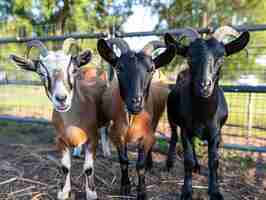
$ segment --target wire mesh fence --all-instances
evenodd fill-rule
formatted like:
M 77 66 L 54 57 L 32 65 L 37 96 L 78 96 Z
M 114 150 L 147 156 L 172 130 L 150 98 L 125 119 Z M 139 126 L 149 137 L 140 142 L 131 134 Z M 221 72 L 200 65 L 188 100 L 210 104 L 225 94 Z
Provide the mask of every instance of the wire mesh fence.
M 222 75 L 221 84 L 225 86 L 226 96 L 230 111 L 228 120 L 222 132 L 227 143 L 242 144 L 251 144 L 259 146 L 266 146 L 266 104 L 264 103 L 266 99 L 266 84 L 266 64 L 264 64 L 264 49 L 258 53 L 256 48 L 250 48 L 249 55 L 255 53 L 262 63 L 256 64 L 257 61 L 252 56 L 253 62 L 245 53 L 241 53 L 241 55 L 226 59 L 226 65 L 222 71 Z M 15 66 L 11 64 L 8 58 L 10 53 L 15 53 L 21 55 L 25 52 L 25 45 L 5 43 L 0 45 L 0 116 L 7 116 L 21 119 L 30 118 L 41 120 L 44 119 L 50 121 L 52 110 L 51 104 L 45 94 L 44 88 L 40 84 L 38 76 L 33 73 L 18 70 Z M 158 131 L 169 136 L 170 132 L 169 126 L 167 120 L 166 113 L 160 122 Z M 93 39 L 81 39 L 77 41 L 81 44 L 82 49 L 95 46 L 97 40 Z M 93 57 L 93 61 L 88 65 L 104 68 L 101 59 L 95 50 Z M 62 41 L 45 42 L 49 48 L 56 49 L 61 47 Z M 241 92 L 232 89 L 232 86 L 239 86 L 251 83 L 250 89 L 241 88 Z M 172 76 L 176 77 L 179 66 L 175 66 L 175 69 L 165 76 Z M 16 52 L 11 52 L 10 49 L 16 49 Z M 135 41 L 136 37 L 131 39 Z M 243 80 L 251 82 L 243 82 Z

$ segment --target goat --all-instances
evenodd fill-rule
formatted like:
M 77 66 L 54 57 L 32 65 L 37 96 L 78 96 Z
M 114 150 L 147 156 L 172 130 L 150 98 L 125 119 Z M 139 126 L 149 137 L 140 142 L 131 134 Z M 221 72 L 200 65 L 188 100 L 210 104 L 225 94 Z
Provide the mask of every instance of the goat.
M 119 48 L 120 45 L 125 47 L 126 42 L 120 38 L 115 41 L 100 39 L 97 44 L 98 51 L 102 58 L 110 64 L 114 70 L 118 80 L 114 79 L 110 85 L 110 89 L 105 91 L 102 97 L 103 109 L 106 118 L 112 122 L 108 132 L 110 138 L 116 147 L 118 152 L 122 176 L 120 192 L 122 196 L 130 194 L 130 181 L 128 175 L 128 170 L 129 160 L 127 154 L 127 144 L 132 142 L 138 145 L 138 156 L 136 166 L 138 176 L 137 199 L 142 200 L 146 199 L 145 182 L 145 172 L 152 167 L 152 154 L 151 156 L 152 147 L 155 141 L 154 134 L 160 118 L 166 106 L 167 97 L 169 92 L 167 84 L 151 82 L 152 76 L 155 70 L 170 63 L 175 55 L 175 49 L 174 45 L 170 45 L 166 48 L 162 42 L 154 41 L 145 46 L 142 51 L 138 52 L 133 51 L 128 48 Z M 161 47 L 165 48 L 164 52 L 152 58 L 152 52 Z
M 71 190 L 70 172 L 71 164 L 71 160 L 70 147 L 79 147 L 84 144 L 85 152 L 85 161 L 83 167 L 83 171 L 85 178 L 86 200 L 98 199 L 94 183 L 94 168 L 93 166 L 96 154 L 96 148 L 98 141 L 98 136 L 97 129 L 107 124 L 101 116 L 102 111 L 100 110 L 101 96 L 106 88 L 106 78 L 104 72 L 98 77 L 96 68 L 79 68 L 91 61 L 92 54 L 91 51 L 87 50 L 79 54 L 77 42 L 72 39 L 67 39 L 63 45 L 63 50 L 55 51 L 49 51 L 42 42 L 36 40 L 28 43 L 27 54 L 27 58 L 11 55 L 10 58 L 20 67 L 25 70 L 33 71 L 40 76 L 47 95 L 51 101 L 54 108 L 52 117 L 52 121 L 57 131 L 57 147 L 62 154 L 61 167 L 63 174 L 61 189 L 58 191 L 57 198 L 61 200 L 68 198 Z M 29 58 L 29 53 L 32 48 L 37 48 L 40 52 L 40 57 L 34 60 Z
M 176 44 L 177 54 L 187 58 L 188 68 L 178 75 L 176 86 L 170 93 L 167 101 L 168 118 L 171 129 L 171 139 L 167 161 L 167 167 L 172 168 L 176 152 L 176 144 L 178 139 L 177 130 L 177 126 L 180 126 L 184 160 L 184 183 L 181 196 L 181 200 L 192 200 L 192 170 L 199 171 L 199 166 L 192 138 L 197 137 L 208 141 L 208 162 L 209 172 L 208 193 L 211 200 L 222 200 L 223 197 L 219 190 L 218 183 L 217 171 L 219 159 L 218 151 L 221 134 L 221 130 L 227 119 L 228 113 L 228 107 L 222 90 L 219 86 L 219 78 L 220 70 L 224 62 L 224 57 L 236 53 L 245 48 L 249 41 L 249 32 L 244 32 L 240 35 L 235 29 L 227 26 L 218 28 L 209 39 L 200 38 L 199 33 L 191 29 L 185 29 L 180 34 L 191 38 L 191 43 L 187 46 L 183 45 L 169 34 L 164 35 L 166 44 Z M 227 35 L 237 36 L 237 38 L 227 44 L 222 43 L 222 39 Z

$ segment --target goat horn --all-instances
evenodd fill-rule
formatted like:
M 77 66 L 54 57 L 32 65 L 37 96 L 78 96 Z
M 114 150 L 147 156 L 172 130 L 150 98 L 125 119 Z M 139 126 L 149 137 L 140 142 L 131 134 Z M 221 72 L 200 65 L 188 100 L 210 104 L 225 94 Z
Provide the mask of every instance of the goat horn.
M 214 34 L 213 32 L 213 37 L 217 39 L 218 41 L 222 42 L 226 35 L 227 36 L 233 36 L 238 37 L 240 35 L 238 31 L 232 27 L 228 26 L 222 26 L 215 30 Z
M 166 48 L 166 46 L 163 42 L 159 41 L 150 41 L 149 43 L 144 46 L 142 50 L 146 55 L 150 55 L 151 56 L 154 50 L 155 50 L 159 48 Z
M 63 51 L 67 54 L 70 54 L 74 56 L 78 54 L 79 48 L 78 44 L 76 40 L 72 38 L 70 38 L 66 39 L 63 43 L 62 47 Z
M 178 38 L 182 38 L 184 36 L 188 37 L 191 41 L 193 41 L 201 37 L 199 33 L 197 32 L 199 31 L 197 31 L 192 28 L 183 28 L 185 29 L 181 29 L 179 34 L 177 36 Z M 171 33 L 170 31 L 169 33 Z
M 28 59 L 29 55 L 29 54 L 32 48 L 34 47 L 39 49 L 40 50 L 40 54 L 44 57 L 46 57 L 48 54 L 48 49 L 46 47 L 41 41 L 37 40 L 33 40 L 28 42 L 27 43 L 27 50 L 26 55 Z

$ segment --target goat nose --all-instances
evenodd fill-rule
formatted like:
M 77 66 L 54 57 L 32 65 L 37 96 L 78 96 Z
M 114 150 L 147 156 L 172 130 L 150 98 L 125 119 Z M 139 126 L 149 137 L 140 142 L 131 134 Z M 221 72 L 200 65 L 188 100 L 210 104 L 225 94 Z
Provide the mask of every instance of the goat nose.
M 203 88 L 211 86 L 212 82 L 212 80 L 210 79 L 209 79 L 202 81 L 202 84 L 201 84 Z
M 132 103 L 136 104 L 140 104 L 142 101 L 142 97 L 140 96 L 136 97 L 135 96 L 132 100 Z
M 58 102 L 62 102 L 66 100 L 67 96 L 68 95 L 56 95 L 55 98 Z

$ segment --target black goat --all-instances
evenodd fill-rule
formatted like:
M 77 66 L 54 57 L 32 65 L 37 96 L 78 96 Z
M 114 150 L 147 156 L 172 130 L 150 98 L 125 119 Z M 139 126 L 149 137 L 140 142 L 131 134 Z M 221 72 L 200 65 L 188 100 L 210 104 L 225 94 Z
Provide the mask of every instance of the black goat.
M 129 196 L 131 186 L 128 174 L 129 159 L 127 155 L 127 147 L 128 143 L 134 143 L 138 145 L 138 156 L 136 166 L 139 181 L 137 187 L 137 199 L 142 200 L 147 199 L 146 192 L 145 179 L 146 169 L 150 169 L 152 165 L 152 147 L 155 141 L 154 134 L 159 121 L 165 109 L 169 92 L 167 84 L 152 82 L 152 78 L 155 70 L 170 63 L 176 54 L 174 45 L 170 44 L 165 48 L 165 43 L 158 41 L 153 41 L 147 44 L 140 52 L 136 52 L 128 48 L 124 40 L 120 39 L 115 40 L 109 40 L 99 39 L 97 45 L 98 51 L 102 58 L 106 60 L 112 67 L 117 78 L 110 83 L 110 88 L 103 94 L 102 99 L 103 114 L 108 120 L 112 121 L 108 134 L 111 140 L 117 148 L 118 152 L 121 170 L 121 188 L 120 192 L 122 196 Z M 166 49 L 158 55 L 152 56 L 160 47 Z
M 168 100 L 168 118 L 172 133 L 170 146 L 168 154 L 167 164 L 168 170 L 173 166 L 176 150 L 176 144 L 178 139 L 177 130 L 178 125 L 181 130 L 181 136 L 184 153 L 184 183 L 181 196 L 181 200 L 192 200 L 192 170 L 199 170 L 199 165 L 197 160 L 192 138 L 197 137 L 208 141 L 208 162 L 209 170 L 208 193 L 211 200 L 222 200 L 223 197 L 219 190 L 217 179 L 217 171 L 219 158 L 218 151 L 221 134 L 221 129 L 227 119 L 228 113 L 228 109 L 224 94 L 218 83 L 220 70 L 224 62 L 224 57 L 236 53 L 245 48 L 249 41 L 249 32 L 243 32 L 239 37 L 239 33 L 229 26 L 222 27 L 215 31 L 210 39 L 201 39 L 199 33 L 191 29 L 184 29 L 182 35 L 191 38 L 191 43 L 187 46 L 181 45 L 181 43 L 174 39 L 170 34 L 166 34 L 165 39 L 166 44 L 175 44 L 177 49 L 177 54 L 186 58 L 189 67 L 178 75 L 176 86 L 169 95 Z M 227 35 L 237 35 L 237 38 L 228 44 L 223 44 L 222 39 Z

